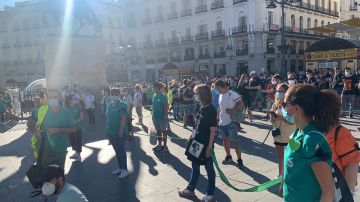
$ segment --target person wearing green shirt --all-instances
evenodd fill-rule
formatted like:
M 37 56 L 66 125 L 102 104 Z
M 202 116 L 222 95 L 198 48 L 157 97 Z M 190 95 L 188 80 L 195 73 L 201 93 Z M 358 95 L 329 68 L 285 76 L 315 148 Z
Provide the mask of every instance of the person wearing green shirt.
M 48 165 L 56 164 L 63 168 L 64 168 L 69 138 L 69 134 L 76 131 L 75 121 L 72 115 L 69 110 L 64 107 L 60 105 L 60 96 L 58 90 L 48 90 L 48 104 L 49 110 L 47 111 L 40 128 L 40 133 L 36 133 L 38 139 L 42 138 L 38 135 L 43 131 L 46 132 L 44 150 L 42 158 L 42 162 L 44 167 Z
M 80 125 L 82 121 L 84 118 L 84 110 L 79 103 L 81 101 L 80 100 L 72 95 L 68 97 L 67 97 L 65 101 L 65 104 L 67 108 L 68 109 L 75 120 L 76 131 L 72 133 L 69 134 L 70 142 L 72 148 L 75 152 L 71 157 L 70 155 L 70 159 L 74 159 L 77 162 L 81 162 L 82 142 L 82 135 Z
M 111 173 L 114 175 L 118 175 L 118 178 L 121 179 L 126 177 L 130 174 L 127 168 L 127 158 L 125 148 L 126 138 L 128 134 L 128 128 L 127 124 L 128 118 L 127 106 L 125 102 L 121 101 L 119 97 L 120 95 L 120 88 L 112 88 L 110 92 L 110 102 L 107 109 L 106 113 L 107 123 L 107 134 L 109 138 L 115 152 L 118 163 L 118 168 Z
M 330 91 L 320 91 L 311 85 L 301 84 L 290 87 L 286 93 L 282 111 L 282 115 L 285 120 L 289 122 L 294 122 L 297 128 L 292 135 L 284 155 L 284 177 L 282 189 L 284 201 L 295 202 L 317 202 L 315 201 L 328 202 L 333 201 L 335 190 L 332 175 L 331 164 L 331 150 L 323 134 L 329 131 L 335 119 L 330 116 L 333 109 L 332 104 L 333 97 L 337 95 Z
M 55 202 L 88 202 L 88 201 L 85 195 L 75 186 L 69 183 L 65 183 L 64 169 L 60 167 L 57 165 L 50 165 L 46 167 L 42 173 L 41 180 L 43 184 L 42 187 L 42 194 L 46 197 L 54 195 L 57 197 Z
M 168 101 L 167 96 L 162 93 L 162 90 L 164 87 L 163 83 L 157 82 L 153 84 L 154 91 L 155 89 L 155 94 L 153 95 L 152 104 L 153 102 L 152 113 L 152 120 L 157 133 L 158 145 L 152 149 L 154 150 L 152 151 L 168 152 L 167 143 L 167 127 L 168 129 L 167 120 L 167 105 Z

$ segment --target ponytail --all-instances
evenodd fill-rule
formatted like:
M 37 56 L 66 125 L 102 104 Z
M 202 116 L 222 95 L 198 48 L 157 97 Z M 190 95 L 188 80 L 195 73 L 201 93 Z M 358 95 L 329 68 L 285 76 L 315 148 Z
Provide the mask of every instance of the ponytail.
M 333 91 L 329 90 L 318 91 L 317 101 L 317 105 L 315 113 L 313 117 L 315 123 L 317 127 L 323 131 L 324 133 L 328 133 L 332 127 L 339 124 L 339 120 L 341 104 L 340 98 Z
M 299 84 L 289 88 L 287 92 L 287 99 L 290 103 L 299 105 L 302 109 L 307 117 L 311 117 L 318 128 L 325 133 L 329 132 L 332 127 L 339 124 L 339 120 L 340 112 L 341 102 L 338 96 L 333 92 L 329 90 L 325 90 L 321 91 L 310 85 L 304 84 Z

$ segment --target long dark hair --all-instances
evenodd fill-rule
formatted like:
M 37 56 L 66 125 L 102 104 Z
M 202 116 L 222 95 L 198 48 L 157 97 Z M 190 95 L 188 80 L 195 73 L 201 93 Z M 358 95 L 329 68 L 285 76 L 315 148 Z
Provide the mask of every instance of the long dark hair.
M 238 84 L 238 87 L 242 85 L 245 81 L 245 78 L 248 78 L 248 75 L 246 74 L 242 74 L 240 77 Z
M 287 102 L 294 105 L 299 105 L 303 110 L 306 116 L 310 118 L 314 121 L 315 125 L 325 133 L 329 132 L 331 128 L 339 123 L 339 117 L 341 104 L 338 96 L 333 92 L 329 90 L 320 90 L 310 85 L 304 84 L 299 84 L 289 88 L 286 94 Z

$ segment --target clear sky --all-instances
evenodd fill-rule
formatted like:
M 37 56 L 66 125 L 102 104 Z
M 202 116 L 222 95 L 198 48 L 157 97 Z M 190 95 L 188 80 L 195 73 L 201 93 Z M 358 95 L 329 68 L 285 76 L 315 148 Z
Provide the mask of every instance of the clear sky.
M 14 5 L 15 2 L 28 1 L 26 0 L 0 0 L 0 10 L 2 10 L 5 4 L 6 5 Z

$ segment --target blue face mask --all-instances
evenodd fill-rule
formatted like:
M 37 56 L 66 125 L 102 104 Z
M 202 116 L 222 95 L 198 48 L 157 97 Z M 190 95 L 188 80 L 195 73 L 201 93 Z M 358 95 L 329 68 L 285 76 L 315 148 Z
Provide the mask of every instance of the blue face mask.
M 110 96 L 110 100 L 113 101 L 114 101 L 118 100 L 118 96 Z
M 283 92 L 276 92 L 275 96 L 279 99 L 284 99 L 285 95 L 285 93 Z
M 48 102 L 49 107 L 59 107 L 60 105 L 60 103 L 58 99 L 49 99 Z
M 195 95 L 195 100 L 196 102 L 200 102 L 200 100 L 199 95 Z
M 289 115 L 285 107 L 282 107 L 282 115 L 285 120 L 290 123 L 294 123 L 294 116 Z

